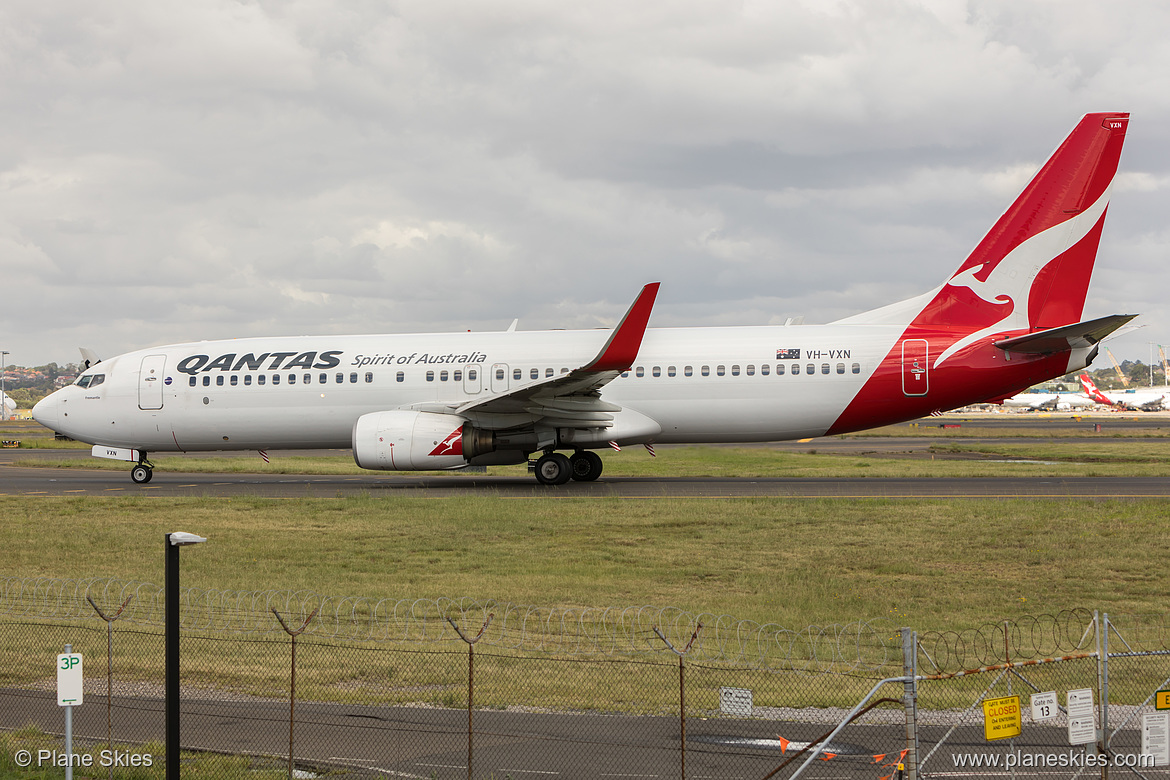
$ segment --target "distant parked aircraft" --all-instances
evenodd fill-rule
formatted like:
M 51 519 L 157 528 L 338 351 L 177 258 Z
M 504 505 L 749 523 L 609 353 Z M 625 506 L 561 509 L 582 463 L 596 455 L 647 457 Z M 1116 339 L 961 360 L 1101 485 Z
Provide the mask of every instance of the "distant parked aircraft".
M 1118 391 L 1103 391 L 1097 388 L 1092 379 L 1086 374 L 1080 374 L 1078 377 L 1088 396 L 1097 403 L 1133 411 L 1160 411 L 1164 409 L 1170 396 L 1170 387 L 1135 388 Z
M 67 436 L 94 444 L 94 456 L 133 462 L 132 479 L 140 484 L 152 478 L 148 452 L 351 447 L 359 467 L 386 470 L 427 470 L 528 462 L 542 484 L 599 478 L 603 461 L 593 450 L 632 444 L 776 441 L 858 431 L 1010 395 L 1091 364 L 1101 340 L 1134 317 L 1128 314 L 1080 321 L 1128 122 L 1128 113 L 1087 114 L 967 258 L 943 283 L 917 297 L 825 325 L 646 329 L 659 285 L 647 284 L 613 331 L 560 331 L 262 338 L 194 342 L 140 350 L 91 365 L 75 381 L 35 405 L 35 419 Z

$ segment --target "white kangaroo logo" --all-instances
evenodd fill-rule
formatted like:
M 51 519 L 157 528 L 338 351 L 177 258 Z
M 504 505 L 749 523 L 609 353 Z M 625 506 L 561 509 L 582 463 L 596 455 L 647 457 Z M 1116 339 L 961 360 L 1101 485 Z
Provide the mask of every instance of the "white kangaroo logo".
M 1036 278 L 1042 269 L 1085 237 L 1099 221 L 1109 202 L 1112 182 L 1092 206 L 1073 217 L 1030 237 L 1010 251 L 992 270 L 983 282 L 975 277 L 987 264 L 956 273 L 946 284 L 952 288 L 966 287 L 981 299 L 991 304 L 1011 306 L 1001 318 L 987 327 L 961 338 L 941 353 L 934 364 L 936 368 L 952 355 L 968 345 L 997 332 L 1026 329 L 1031 325 L 1028 318 L 1028 298 Z

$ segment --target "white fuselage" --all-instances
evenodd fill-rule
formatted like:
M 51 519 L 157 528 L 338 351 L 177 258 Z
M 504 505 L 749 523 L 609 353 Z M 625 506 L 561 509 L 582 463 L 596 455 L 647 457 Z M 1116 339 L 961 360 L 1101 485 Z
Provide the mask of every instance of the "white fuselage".
M 575 368 L 598 352 L 608 330 L 261 338 L 187 343 L 131 352 L 103 362 L 85 373 L 105 377 L 96 387 L 65 387 L 38 405 L 38 420 L 80 441 L 154 451 L 175 451 L 350 447 L 354 423 L 362 414 L 391 409 L 456 405 L 489 394 L 496 394 Z M 822 326 L 647 329 L 635 366 L 604 387 L 604 399 L 654 419 L 662 429 L 655 442 L 746 442 L 802 438 L 824 434 L 890 350 L 901 329 L 895 325 L 830 325 Z

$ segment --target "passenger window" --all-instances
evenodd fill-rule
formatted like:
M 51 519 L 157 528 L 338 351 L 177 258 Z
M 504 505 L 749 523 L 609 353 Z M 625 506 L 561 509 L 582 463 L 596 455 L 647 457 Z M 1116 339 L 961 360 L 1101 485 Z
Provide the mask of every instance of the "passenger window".
M 701 375 L 705 377 L 710 376 L 710 370 L 709 366 L 705 365 L 701 367 Z
M 230 378 L 230 384 L 233 386 L 237 386 L 239 382 L 239 376 L 234 374 Z
M 539 378 L 539 368 L 532 368 L 530 371 L 530 379 L 534 380 Z
M 453 382 L 462 382 L 462 370 L 457 370 L 453 372 Z
M 295 374 L 290 373 L 288 376 L 288 384 L 291 385 L 296 384 L 297 379 Z
M 448 371 L 444 370 L 440 372 L 439 377 L 440 381 L 444 382 L 448 381 L 449 376 Z
M 667 373 L 668 377 L 676 377 L 676 366 L 668 366 Z
M 568 370 L 570 369 L 562 367 L 560 370 L 561 375 L 562 374 L 566 374 L 570 371 Z
M 760 368 L 761 376 L 768 376 L 770 370 L 768 364 L 763 364 Z
M 208 375 L 204 375 L 203 378 L 203 383 L 202 381 L 203 386 L 210 386 L 210 378 Z
M 831 370 L 830 364 L 826 363 L 821 365 L 821 374 L 830 374 Z
M 257 376 L 257 384 L 263 386 L 266 382 L 266 375 L 261 374 Z
M 800 375 L 800 364 L 794 363 L 791 371 L 792 375 Z
M 732 376 L 740 376 L 740 365 L 732 365 L 731 372 Z
M 776 364 L 776 376 L 780 376 L 785 374 L 785 364 Z
M 252 383 L 252 377 L 250 374 L 244 376 L 244 382 L 243 382 L 245 386 L 250 386 Z
M 623 372 L 619 376 L 624 379 L 629 377 L 629 372 L 628 370 Z
M 189 378 L 189 386 L 194 387 L 197 385 L 197 378 L 193 376 L 192 376 L 190 377 Z
M 522 370 L 518 368 L 513 370 L 513 380 L 522 380 Z
M 652 376 L 657 377 L 661 377 L 661 367 L 655 365 L 652 369 Z
M 836 367 L 836 374 L 845 374 L 845 363 L 838 363 Z
M 860 374 L 860 363 L 852 363 L 851 369 L 853 374 Z
M 815 373 L 815 364 L 810 363 L 806 365 L 806 373 L 811 375 Z
M 425 377 L 427 382 L 433 382 L 435 377 L 434 370 L 427 370 Z M 354 377 L 354 381 L 356 381 L 356 374 Z
M 357 383 L 358 379 L 358 374 L 355 372 L 350 372 L 349 379 L 350 383 Z
M 335 376 L 335 382 L 339 384 L 344 382 L 344 373 L 337 373 Z
M 644 377 L 645 373 L 644 367 L 639 366 L 635 368 L 635 376 L 639 378 Z
M 312 375 L 309 373 L 305 373 L 302 378 L 303 384 L 312 384 Z
M 220 375 L 216 377 L 216 385 L 219 386 L 223 386 L 224 384 L 224 379 L 223 375 Z
M 474 382 L 477 378 L 477 371 L 474 369 L 469 369 L 468 374 L 468 380 Z
M 279 385 L 280 383 L 280 375 L 275 373 L 272 377 L 272 382 L 271 380 L 272 385 Z
M 503 380 L 505 377 L 505 373 L 503 369 L 496 369 L 495 376 L 496 380 Z
M 371 372 L 366 372 L 365 377 L 365 383 L 372 383 L 373 379 L 373 373 Z
M 325 373 L 319 373 L 319 384 L 326 384 L 328 381 L 328 375 Z
M 718 376 L 725 376 L 726 372 L 725 366 L 721 365 L 717 365 L 716 372 Z
M 688 365 L 684 367 L 684 375 L 690 378 L 693 374 L 693 367 Z
M 400 371 L 396 373 L 396 381 L 400 383 L 405 381 L 404 380 L 404 372 Z
M 554 374 L 554 370 L 550 367 L 551 368 L 546 368 L 545 373 L 545 377 L 552 377 Z
M 755 375 L 755 369 L 754 365 L 746 365 L 746 375 L 751 376 Z

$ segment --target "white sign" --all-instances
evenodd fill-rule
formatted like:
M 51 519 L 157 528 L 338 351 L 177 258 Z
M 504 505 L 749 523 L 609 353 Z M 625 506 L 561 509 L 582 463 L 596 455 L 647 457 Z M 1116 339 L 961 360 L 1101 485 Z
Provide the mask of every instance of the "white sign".
M 1067 691 L 1068 729 L 1068 740 L 1070 745 L 1089 744 L 1096 742 L 1095 710 L 1093 704 L 1093 689 L 1080 689 Z
M 724 714 L 748 717 L 752 716 L 753 709 L 752 690 L 746 689 L 720 687 L 720 709 Z
M 1141 752 L 1145 755 L 1153 755 L 1156 766 L 1161 767 L 1170 765 L 1170 713 L 1164 712 L 1144 713 L 1142 720 L 1142 735 Z
M 57 655 L 57 694 L 59 706 L 77 706 L 83 703 L 83 688 L 82 655 L 71 653 Z
M 1031 717 L 1034 722 L 1055 718 L 1059 713 L 1056 691 L 1048 691 L 1050 692 L 1036 693 L 1031 695 Z

